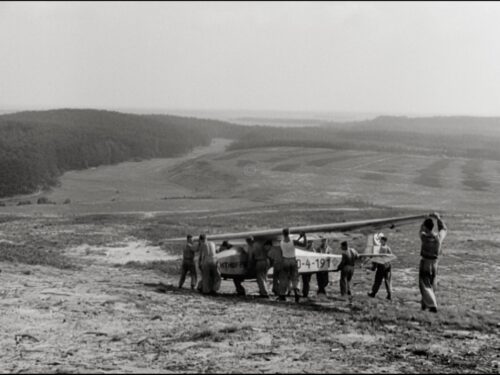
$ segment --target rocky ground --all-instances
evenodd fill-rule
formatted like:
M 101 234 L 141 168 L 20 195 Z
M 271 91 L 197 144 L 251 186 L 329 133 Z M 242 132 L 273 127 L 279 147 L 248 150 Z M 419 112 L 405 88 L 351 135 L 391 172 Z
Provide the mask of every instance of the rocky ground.
M 374 300 L 367 296 L 375 274 L 362 267 L 357 269 L 354 278 L 354 296 L 350 299 L 339 298 L 337 274 L 331 274 L 327 300 L 317 300 L 313 281 L 311 299 L 299 303 L 256 299 L 257 289 L 254 283 L 245 283 L 250 295 L 244 298 L 236 297 L 231 281 L 223 281 L 220 296 L 208 298 L 190 290 L 177 288 L 179 260 L 178 249 L 161 246 L 161 239 L 188 229 L 195 231 L 203 227 L 198 218 L 190 214 L 157 217 L 114 215 L 43 217 L 1 216 L 0 221 L 0 359 L 0 372 L 344 372 L 393 372 L 500 373 L 500 238 L 497 231 L 500 221 L 498 216 L 453 214 L 446 217 L 450 232 L 444 247 L 445 254 L 440 264 L 438 300 L 441 306 L 437 315 L 420 311 L 417 282 L 418 246 L 415 225 L 386 233 L 398 258 L 394 263 L 394 300 L 388 302 L 382 289 Z M 283 206 L 275 219 L 268 211 L 264 217 L 256 213 L 245 217 L 220 214 L 212 218 L 211 225 L 223 231 L 236 228 L 239 222 L 252 223 L 280 222 L 277 217 L 287 212 Z M 296 213 L 288 215 L 299 221 L 311 222 L 311 217 Z M 353 236 L 353 243 L 359 247 L 363 241 Z M 363 213 L 346 213 L 347 220 Z

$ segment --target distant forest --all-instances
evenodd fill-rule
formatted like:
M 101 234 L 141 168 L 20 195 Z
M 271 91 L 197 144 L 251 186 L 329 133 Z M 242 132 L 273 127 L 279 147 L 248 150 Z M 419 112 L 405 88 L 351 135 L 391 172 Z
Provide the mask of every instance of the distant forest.
M 231 149 L 279 146 L 318 147 L 336 149 L 363 149 L 388 152 L 428 154 L 500 160 L 498 145 L 500 140 L 500 119 L 454 118 L 433 118 L 413 119 L 394 117 L 382 117 L 372 120 L 348 123 L 333 123 L 313 127 L 291 128 L 264 126 L 242 126 L 220 121 L 164 115 L 139 115 L 97 110 L 61 109 L 62 110 L 22 112 L 0 116 L 0 197 L 31 193 L 56 185 L 60 175 L 69 170 L 75 170 L 133 160 L 177 156 L 191 151 L 194 147 L 207 145 L 216 137 L 234 139 Z
M 65 109 L 46 111 L 22 112 L 0 116 L 0 197 L 30 193 L 56 185 L 60 175 L 66 171 L 83 169 L 108 164 L 159 157 L 172 157 L 188 152 L 197 146 L 208 145 L 213 137 L 221 136 L 230 137 L 233 126 L 222 122 L 170 116 L 136 115 L 106 111 Z
M 429 155 L 441 155 L 449 157 L 477 158 L 495 160 L 500 160 L 500 118 L 446 117 L 435 117 L 411 119 L 404 117 L 379 117 L 373 120 L 344 123 L 330 123 L 317 127 L 287 128 L 265 127 L 254 127 L 243 137 L 228 147 L 233 150 L 249 148 L 272 147 L 311 147 L 318 148 L 368 150 L 395 153 Z

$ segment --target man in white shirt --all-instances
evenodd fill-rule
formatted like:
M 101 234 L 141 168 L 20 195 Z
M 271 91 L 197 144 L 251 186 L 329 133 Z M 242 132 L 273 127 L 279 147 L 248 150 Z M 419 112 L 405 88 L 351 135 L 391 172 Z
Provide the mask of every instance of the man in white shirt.
M 285 301 L 286 297 L 287 287 L 291 281 L 296 303 L 299 302 L 300 298 L 298 288 L 298 269 L 294 242 L 290 238 L 289 233 L 289 229 L 287 228 L 282 230 L 283 238 L 280 243 L 280 247 L 282 252 L 282 270 L 280 273 L 280 295 L 277 300 Z
M 321 295 L 326 296 L 326 287 L 329 283 L 329 274 L 328 270 L 323 272 L 317 272 L 316 275 L 318 289 L 317 293 L 319 297 Z M 317 254 L 318 253 L 325 254 L 331 254 L 332 250 L 329 246 L 326 238 L 322 238 L 320 247 L 316 249 Z
M 387 294 L 387 299 L 391 300 L 392 291 L 391 276 L 391 265 L 390 261 L 385 263 L 373 263 L 372 270 L 376 270 L 375 278 L 374 283 L 372 287 L 372 291 L 368 295 L 373 298 L 375 297 L 381 285 L 382 281 L 384 281 Z M 387 244 L 387 239 L 384 235 L 380 240 L 381 242 L 381 246 L 379 252 L 381 254 L 393 254 L 390 248 Z

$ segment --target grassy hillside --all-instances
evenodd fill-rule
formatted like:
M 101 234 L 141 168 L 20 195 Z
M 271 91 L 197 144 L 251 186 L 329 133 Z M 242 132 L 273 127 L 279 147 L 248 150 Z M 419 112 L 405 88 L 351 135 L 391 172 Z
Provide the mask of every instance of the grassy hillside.
M 500 118 L 444 117 L 411 119 L 403 117 L 379 117 L 373 120 L 345 123 L 331 123 L 326 125 L 288 128 L 265 126 L 245 126 L 214 120 L 164 115 L 139 115 L 97 110 L 62 109 L 60 110 L 23 112 L 0 115 L 0 197 L 31 193 L 57 184 L 59 176 L 67 171 L 137 160 L 177 156 L 185 153 L 197 146 L 207 146 L 213 138 L 223 138 L 237 140 L 231 146 L 231 150 L 268 147 L 291 147 L 324 148 L 337 151 L 348 150 L 386 152 L 394 154 L 458 157 L 488 160 L 500 160 L 500 151 L 497 146 L 500 139 Z M 473 168 L 472 163 L 467 170 Z

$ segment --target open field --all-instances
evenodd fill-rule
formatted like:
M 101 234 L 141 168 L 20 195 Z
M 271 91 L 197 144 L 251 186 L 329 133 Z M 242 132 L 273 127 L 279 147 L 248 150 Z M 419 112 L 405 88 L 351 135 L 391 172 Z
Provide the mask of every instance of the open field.
M 185 157 L 124 163 L 81 171 L 67 172 L 61 179 L 61 185 L 49 192 L 28 197 L 35 204 L 38 197 L 45 196 L 57 205 L 16 206 L 17 202 L 27 197 L 18 197 L 3 200 L 8 207 L 0 207 L 0 213 L 39 214 L 72 214 L 91 213 L 164 212 L 194 210 L 233 209 L 244 207 L 263 207 L 269 204 L 298 202 L 323 204 L 356 203 L 432 210 L 485 213 L 495 213 L 500 191 L 500 168 L 497 161 L 476 159 L 448 158 L 433 156 L 406 155 L 369 151 L 343 150 L 339 151 L 317 148 L 265 148 L 222 152 L 229 141 L 218 139 L 210 147 L 197 149 L 195 153 Z M 61 205 L 66 198 L 72 200 L 70 205 Z
M 224 152 L 218 146 L 184 158 L 146 161 L 65 174 L 60 187 L 45 195 L 57 205 L 14 206 L 16 200 L 6 200 L 7 207 L 0 207 L 0 268 L 1 292 L 0 372 L 391 372 L 500 373 L 500 244 L 498 202 L 500 186 L 499 168 L 497 162 L 398 155 L 386 153 L 287 148 L 270 148 Z M 248 281 L 249 297 L 236 298 L 232 283 L 223 280 L 220 297 L 204 297 L 187 289 L 177 290 L 180 248 L 163 244 L 163 239 L 208 230 L 212 233 L 422 213 L 433 210 L 442 211 L 449 229 L 439 270 L 438 315 L 419 311 L 417 224 L 385 231 L 398 258 L 393 264 L 394 301 L 386 302 L 383 287 L 375 300 L 366 296 L 375 275 L 364 267 L 355 269 L 353 299 L 340 299 L 336 274 L 331 274 L 327 301 L 316 300 L 314 276 L 310 301 L 280 303 L 256 299 L 257 287 Z M 365 244 L 364 236 L 354 233 L 350 236 L 353 246 L 361 250 Z M 71 198 L 72 204 L 59 204 L 65 198 Z

